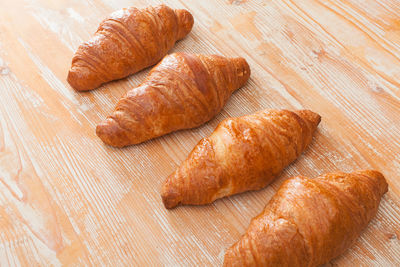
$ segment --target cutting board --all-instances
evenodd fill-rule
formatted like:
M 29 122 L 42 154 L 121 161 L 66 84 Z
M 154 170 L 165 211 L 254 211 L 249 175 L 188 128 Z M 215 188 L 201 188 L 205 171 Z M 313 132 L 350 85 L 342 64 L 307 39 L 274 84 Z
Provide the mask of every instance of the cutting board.
M 283 181 L 295 175 L 314 177 L 322 173 L 339 170 L 349 172 L 357 169 L 372 168 L 383 172 L 389 184 L 389 192 L 384 196 L 377 215 L 354 245 L 341 256 L 330 263 L 336 266 L 400 266 L 400 178 L 400 0 L 361 1 L 315 0 L 298 1 L 226 0 L 215 1 L 175 0 L 166 1 L 148 0 L 76 0 L 72 1 L 30 0 L 0 1 L 0 266 L 61 266 L 130 266 L 178 265 L 185 266 L 221 265 L 225 250 L 244 233 L 251 219 L 260 212 Z M 119 149 L 106 146 L 95 136 L 95 126 L 110 113 L 120 97 L 143 80 L 149 69 L 89 92 L 81 93 L 75 91 L 65 82 L 73 54 L 80 43 L 90 38 L 103 18 L 113 11 L 133 5 L 141 8 L 162 2 L 174 8 L 187 8 L 194 15 L 195 25 L 191 33 L 171 50 L 246 58 L 251 67 L 252 75 L 247 85 L 235 92 L 221 113 L 209 122 L 199 128 L 177 132 L 137 145 Z M 284 109 L 310 109 L 322 115 L 322 122 L 309 149 L 267 188 L 222 199 L 210 205 L 195 207 L 185 206 L 169 211 L 163 207 L 159 192 L 164 179 L 181 163 L 199 140 L 209 135 L 221 120 L 231 116 L 240 116 L 266 108 Z

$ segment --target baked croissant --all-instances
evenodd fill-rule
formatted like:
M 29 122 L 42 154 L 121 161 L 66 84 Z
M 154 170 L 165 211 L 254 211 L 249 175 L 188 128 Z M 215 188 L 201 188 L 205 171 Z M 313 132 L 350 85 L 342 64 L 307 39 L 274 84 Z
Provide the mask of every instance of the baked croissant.
M 226 119 L 220 123 L 210 137 L 201 140 L 192 151 L 188 157 L 173 174 L 168 177 L 162 188 L 161 194 L 163 202 L 166 208 L 172 208 L 180 204 L 188 204 L 197 205 L 210 203 L 219 198 L 251 190 L 257 190 L 266 186 L 288 165 L 293 161 L 307 148 L 320 121 L 320 116 L 308 110 L 291 111 L 285 110 L 264 110 L 253 114 L 237 118 Z
M 72 60 L 72 65 L 67 78 L 70 85 L 77 90 L 82 91 L 90 90 L 96 88 L 106 82 L 122 78 L 155 64 L 165 56 L 170 49 L 174 46 L 175 42 L 183 38 L 191 31 L 194 21 L 192 15 L 186 10 L 174 10 L 164 5 L 160 5 L 155 7 L 150 7 L 143 9 L 138 9 L 134 7 L 126 8 L 113 13 L 101 23 L 93 38 L 87 42 L 80 45 Z
M 249 64 L 242 58 L 227 58 L 215 55 L 208 56 L 183 53 L 176 53 L 167 56 L 156 66 L 152 70 L 142 84 L 128 92 L 118 103 L 113 114 L 97 126 L 96 133 L 106 144 L 117 147 L 121 147 L 142 142 L 177 130 L 197 127 L 214 117 L 224 106 L 233 91 L 244 85 L 250 74 Z
M 228 249 L 225 255 L 224 266 L 305 266 L 310 267 L 322 265 L 344 252 L 359 236 L 362 231 L 377 212 L 381 197 L 387 192 L 388 186 L 382 174 L 376 171 L 364 170 L 347 174 L 341 172 L 326 174 L 314 179 L 303 177 L 295 177 L 285 181 L 267 205 L 262 213 L 252 220 L 247 231 L 238 242 Z

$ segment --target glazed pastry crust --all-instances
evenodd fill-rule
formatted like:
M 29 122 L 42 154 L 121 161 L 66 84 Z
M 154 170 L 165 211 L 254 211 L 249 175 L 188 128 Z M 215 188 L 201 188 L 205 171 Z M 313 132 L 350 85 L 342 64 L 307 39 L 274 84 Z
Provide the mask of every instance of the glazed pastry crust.
M 202 139 L 176 171 L 167 178 L 161 190 L 162 199 L 166 208 L 172 208 L 180 204 L 200 205 L 210 203 L 219 198 L 251 190 L 258 190 L 270 184 L 282 170 L 292 162 L 307 148 L 320 121 L 320 115 L 308 110 L 291 111 L 285 110 L 264 110 L 253 114 L 237 118 L 229 118 L 220 123 L 210 137 Z
M 218 114 L 234 91 L 245 84 L 250 75 L 249 64 L 242 58 L 227 58 L 216 55 L 199 55 L 184 53 L 175 53 L 165 57 L 158 65 L 153 68 L 142 84 L 128 92 L 117 104 L 113 114 L 97 126 L 96 133 L 106 144 L 117 147 L 121 147 L 140 143 L 153 138 L 164 135 L 177 130 L 193 128 L 203 124 Z
M 303 177 L 295 177 L 284 182 L 265 208 L 263 212 L 252 220 L 247 231 L 236 244 L 227 250 L 223 266 L 319 266 L 326 263 L 343 253 L 360 235 L 362 231 L 376 214 L 381 198 L 388 191 L 388 186 L 382 174 L 376 171 L 367 170 L 350 173 L 339 172 L 326 174 L 314 179 Z
M 123 78 L 155 64 L 165 56 L 170 49 L 174 46 L 175 42 L 183 38 L 191 31 L 194 21 L 192 16 L 187 10 L 174 10 L 164 5 L 154 7 L 150 7 L 143 9 L 138 9 L 134 7 L 126 8 L 113 13 L 101 23 L 94 36 L 87 42 L 80 45 L 72 60 L 72 65 L 67 78 L 70 85 L 78 91 L 84 91 L 93 89 L 98 87 L 105 82 Z

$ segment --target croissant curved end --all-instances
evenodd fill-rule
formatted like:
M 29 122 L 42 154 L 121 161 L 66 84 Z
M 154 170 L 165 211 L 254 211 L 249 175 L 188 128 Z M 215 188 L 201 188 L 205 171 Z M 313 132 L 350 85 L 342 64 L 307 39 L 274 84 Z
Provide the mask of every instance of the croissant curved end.
M 181 195 L 180 193 L 170 181 L 170 178 L 175 174 L 173 174 L 169 177 L 168 177 L 161 190 L 161 196 L 163 204 L 164 204 L 165 208 L 170 209 L 174 208 L 180 204 L 181 200 Z
M 381 194 L 382 195 L 388 191 L 388 185 L 386 180 L 382 173 L 378 172 L 380 171 L 372 170 L 361 170 L 353 172 L 356 174 L 360 174 L 360 175 L 369 177 L 374 178 L 375 182 L 376 180 L 377 185 L 380 190 L 379 191 Z
M 97 125 L 96 129 L 96 133 L 99 138 L 106 144 L 115 147 L 123 147 L 131 144 L 129 136 L 126 130 L 120 127 L 118 123 L 113 119 L 111 118 L 107 118 L 106 120 Z
M 101 85 L 102 84 L 98 82 L 98 78 L 96 74 L 87 67 L 83 66 L 76 66 L 72 65 L 72 66 L 68 73 L 67 80 L 68 82 L 75 90 L 80 91 L 86 91 L 94 89 Z
M 236 73 L 238 78 L 238 88 L 242 87 L 247 81 L 249 78 L 251 73 L 249 65 L 245 59 L 240 57 L 236 58 L 233 58 L 231 59 L 236 69 Z
M 318 114 L 312 111 L 308 110 L 299 110 L 295 111 L 295 113 L 302 118 L 308 121 L 311 125 L 313 130 L 315 130 L 319 124 L 321 120 L 321 116 Z
M 194 23 L 194 19 L 191 13 L 188 11 L 184 9 L 179 9 L 175 10 L 175 12 L 176 15 L 178 20 L 178 33 L 177 40 L 181 40 L 182 39 L 190 32 L 192 28 Z

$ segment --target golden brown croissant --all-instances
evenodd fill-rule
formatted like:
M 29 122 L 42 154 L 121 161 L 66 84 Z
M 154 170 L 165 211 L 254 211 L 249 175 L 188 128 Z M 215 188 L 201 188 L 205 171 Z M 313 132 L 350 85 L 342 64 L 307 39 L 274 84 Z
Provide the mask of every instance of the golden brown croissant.
M 97 126 L 96 133 L 105 143 L 117 147 L 121 147 L 142 142 L 177 130 L 197 127 L 214 117 L 223 107 L 232 93 L 248 80 L 250 72 L 247 62 L 242 58 L 227 58 L 215 55 L 208 56 L 183 53 L 177 53 L 166 56 L 156 67 L 154 67 L 141 85 L 129 91 L 118 103 L 113 114 Z
M 376 213 L 382 196 L 387 192 L 388 186 L 382 174 L 376 171 L 365 170 L 354 172 L 349 174 L 341 172 L 326 174 L 314 179 L 303 177 L 295 177 L 284 182 L 265 208 L 263 212 L 252 220 L 247 231 L 236 244 L 229 248 L 225 255 L 224 266 L 305 266 L 310 267 L 324 264 L 343 253 L 354 242 Z
M 192 151 L 188 157 L 174 173 L 168 177 L 162 188 L 161 194 L 163 202 L 166 208 L 172 208 L 180 204 L 188 204 L 197 205 L 210 203 L 219 198 L 250 190 L 261 189 L 270 183 L 282 170 L 299 156 L 311 142 L 313 134 L 320 121 L 320 116 L 308 110 L 301 110 L 293 112 L 286 110 L 264 110 L 253 114 L 237 118 L 230 118 L 221 122 L 210 137 L 202 139 Z
M 73 58 L 72 65 L 67 78 L 70 85 L 77 90 L 84 91 L 93 89 L 108 81 L 122 78 L 155 64 L 165 56 L 170 49 L 174 46 L 175 42 L 183 38 L 191 31 L 194 21 L 192 16 L 187 10 L 174 10 L 164 5 L 154 7 L 150 7 L 143 9 L 139 9 L 132 7 L 120 10 L 113 13 L 101 23 L 97 31 L 92 39 L 80 45 Z

